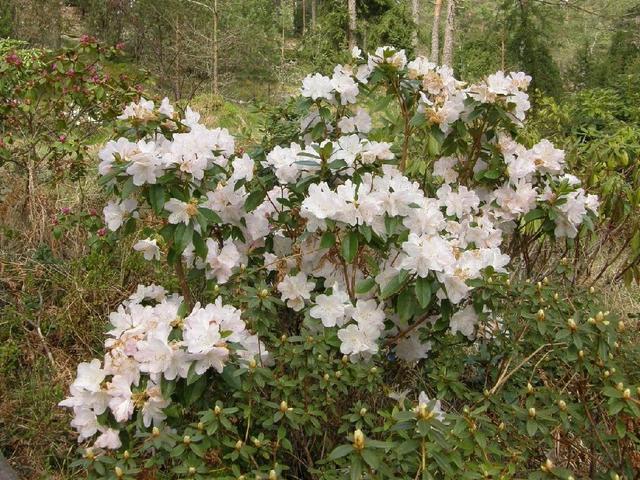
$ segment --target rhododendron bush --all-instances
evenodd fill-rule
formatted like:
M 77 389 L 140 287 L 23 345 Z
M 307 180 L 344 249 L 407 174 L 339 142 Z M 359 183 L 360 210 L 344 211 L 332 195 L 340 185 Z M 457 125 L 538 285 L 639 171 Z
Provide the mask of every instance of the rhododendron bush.
M 591 473 L 630 472 L 637 458 L 615 456 L 589 431 L 624 425 L 625 433 L 611 449 L 637 446 L 638 395 L 620 357 L 623 323 L 594 308 L 592 295 L 573 297 L 569 286 L 557 287 L 569 267 L 561 263 L 543 279 L 520 280 L 516 267 L 531 258 L 518 232 L 548 237 L 569 248 L 597 217 L 598 203 L 564 167 L 564 153 L 545 140 L 529 147 L 518 143 L 518 130 L 530 106 L 526 91 L 531 78 L 522 73 L 496 73 L 477 85 L 457 81 L 450 68 L 438 66 L 421 57 L 409 62 L 403 52 L 386 46 L 367 56 L 355 48 L 351 65 L 338 65 L 330 77 L 316 73 L 305 78 L 295 107 L 301 121 L 292 141 L 245 153 L 226 129 L 205 127 L 197 112 L 143 99 L 128 106 L 120 117 L 119 138 L 107 143 L 100 153 L 100 183 L 111 197 L 103 212 L 109 235 L 135 235 L 134 251 L 176 273 L 174 284 L 141 286 L 110 315 L 104 357 L 80 364 L 68 398 L 60 404 L 73 410 L 72 425 L 86 446 L 79 464 L 97 478 L 406 478 L 549 476 L 569 478 L 574 468 L 592 468 Z

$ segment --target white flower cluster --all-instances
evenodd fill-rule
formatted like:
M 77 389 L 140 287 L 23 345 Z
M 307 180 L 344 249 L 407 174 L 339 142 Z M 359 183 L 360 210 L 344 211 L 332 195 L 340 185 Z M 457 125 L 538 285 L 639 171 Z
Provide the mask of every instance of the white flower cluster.
M 468 300 L 472 290 L 469 281 L 480 278 L 487 269 L 504 273 L 510 259 L 501 249 L 503 238 L 522 225 L 524 217 L 533 210 L 552 211 L 556 237 L 575 237 L 586 216 L 597 213 L 597 198 L 584 192 L 576 178 L 565 173 L 564 153 L 545 140 L 527 149 L 505 133 L 479 139 L 485 148 L 466 157 L 446 156 L 435 161 L 430 172 L 438 181 L 429 194 L 396 166 L 393 139 L 386 143 L 379 134 L 368 139 L 375 123 L 367 111 L 356 104 L 359 93 L 375 73 L 397 72 L 420 100 L 417 113 L 445 135 L 454 134 L 453 123 L 469 121 L 476 107 L 501 108 L 516 122 L 522 121 L 529 105 L 526 89 L 531 79 L 522 73 L 496 74 L 477 84 L 467 86 L 454 78 L 451 68 L 436 65 L 421 57 L 408 62 L 404 52 L 383 46 L 365 60 L 359 50 L 353 51 L 357 66 L 338 65 L 331 78 L 316 73 L 304 79 L 301 92 L 311 106 L 309 115 L 302 120 L 299 141 L 271 149 L 259 163 L 244 154 L 235 155 L 235 140 L 223 129 L 209 129 L 199 123 L 199 116 L 188 108 L 182 121 L 166 100 L 157 111 L 152 102 L 144 101 L 128 106 L 122 119 L 182 123 L 188 130 L 168 138 L 160 133 L 135 143 L 124 139 L 109 142 L 100 153 L 100 173 L 110 180 L 132 183 L 131 191 L 166 182 L 178 183 L 182 195 L 166 199 L 156 216 L 176 228 L 191 229 L 201 237 L 201 245 L 187 244 L 181 256 L 188 267 L 203 269 L 206 276 L 220 284 L 231 281 L 241 265 L 266 271 L 286 306 L 304 316 L 314 327 L 336 328 L 341 352 L 357 362 L 380 351 L 383 338 L 399 358 L 411 362 L 426 358 L 432 343 L 422 337 L 426 326 L 438 321 L 437 307 L 446 301 L 455 308 L 449 322 L 450 333 L 478 339 L 480 318 Z M 158 386 L 160 379 L 184 378 L 191 367 L 199 375 L 212 368 L 220 372 L 230 356 L 229 342 L 243 346 L 238 355 L 244 359 L 266 351 L 255 336 L 248 334 L 238 310 L 219 301 L 202 309 L 198 304 L 186 319 L 176 322 L 179 297 L 153 297 L 155 305 L 143 304 L 143 294 L 114 312 L 106 360 L 84 364 L 65 404 L 76 411 L 74 425 L 85 439 L 100 429 L 95 417 L 109 408 L 118 421 L 128 421 L 136 407 L 141 409 L 145 426 L 162 419 L 163 399 Z M 429 284 L 428 316 L 413 326 L 383 294 L 395 281 L 413 287 L 417 281 Z M 127 197 L 110 202 L 104 209 L 106 225 L 114 232 L 131 217 L 144 219 L 148 211 L 141 200 Z M 157 238 L 140 239 L 133 247 L 149 261 L 163 257 Z M 221 219 L 214 234 L 201 228 L 198 218 L 208 211 Z M 117 444 L 113 430 L 101 434 L 98 445 Z M 334 123 L 321 113 L 325 103 L 339 112 Z M 484 174 L 499 181 L 479 185 L 473 179 Z M 257 192 L 262 200 L 245 207 Z M 347 262 L 344 251 L 353 255 Z
M 135 412 L 140 412 L 144 426 L 159 425 L 166 417 L 163 411 L 170 403 L 170 399 L 163 396 L 160 386 L 162 378 L 170 381 L 179 378 L 187 378 L 191 369 L 200 376 L 212 368 L 221 374 L 233 351 L 242 362 L 254 359 L 268 360 L 268 352 L 258 338 L 247 330 L 239 310 L 229 305 L 223 305 L 221 299 L 204 307 L 197 304 L 186 318 L 180 318 L 179 311 L 183 298 L 176 295 L 168 295 L 161 286 L 140 286 L 137 291 L 114 312 L 110 314 L 111 329 L 105 342 L 106 352 L 103 360 L 96 359 L 78 366 L 76 378 L 70 388 L 71 396 L 61 402 L 61 406 L 72 408 L 75 416 L 70 424 L 79 432 L 79 442 L 100 433 L 95 442 L 95 447 L 115 449 L 121 446 L 118 430 L 101 425 L 97 417 L 109 410 L 116 422 L 123 424 L 131 420 Z

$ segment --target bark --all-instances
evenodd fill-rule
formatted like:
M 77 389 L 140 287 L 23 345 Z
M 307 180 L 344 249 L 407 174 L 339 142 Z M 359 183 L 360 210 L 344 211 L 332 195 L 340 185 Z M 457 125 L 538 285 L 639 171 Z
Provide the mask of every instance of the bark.
M 312 30 L 315 30 L 316 26 L 317 6 L 317 0 L 311 0 L 311 26 Z
M 356 45 L 356 40 L 355 36 L 356 28 L 356 0 L 348 0 L 348 18 L 349 16 L 348 25 L 348 42 L 349 50 L 353 49 Z
M 420 24 L 419 17 L 419 11 L 420 9 L 419 0 L 412 0 L 411 4 L 412 18 L 415 25 L 414 30 L 412 36 L 412 43 L 415 48 L 418 44 L 418 29 Z
M 306 32 L 306 23 L 307 11 L 306 7 L 307 3 L 307 0 L 302 0 L 302 35 L 304 36 Z
M 219 83 L 218 74 L 218 52 L 219 48 L 218 41 L 218 15 L 217 0 L 214 0 L 213 23 L 213 91 L 214 95 L 218 96 L 218 87 Z
M 449 0 L 448 3 L 447 14 L 443 52 L 443 65 L 452 66 L 453 60 L 454 41 L 456 30 L 455 22 L 456 10 L 456 0 Z
M 441 14 L 442 0 L 435 0 L 434 13 L 433 24 L 432 28 L 431 51 L 431 61 L 439 64 L 439 47 L 440 25 L 440 18 Z

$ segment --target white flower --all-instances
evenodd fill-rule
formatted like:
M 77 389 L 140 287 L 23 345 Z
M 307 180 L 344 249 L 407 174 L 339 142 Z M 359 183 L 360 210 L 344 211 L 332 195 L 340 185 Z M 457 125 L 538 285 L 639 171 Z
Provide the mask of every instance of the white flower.
M 232 163 L 233 171 L 232 179 L 238 181 L 236 180 L 244 179 L 247 181 L 251 181 L 253 178 L 255 165 L 253 159 L 246 154 L 242 155 L 244 156 L 234 159 Z
M 154 259 L 159 260 L 160 258 L 160 250 L 157 244 L 157 240 L 155 239 L 148 238 L 139 241 L 133 246 L 134 250 L 142 252 L 145 259 L 149 261 Z
M 160 386 L 153 383 L 150 381 L 145 393 L 146 393 L 147 399 L 143 405 L 142 409 L 143 421 L 144 426 L 148 428 L 152 425 L 159 425 L 166 417 L 163 411 L 170 403 L 170 401 L 163 398 L 161 393 Z
M 147 120 L 153 118 L 154 102 L 146 99 L 142 97 L 139 102 L 133 102 L 127 105 L 121 115 L 116 118 L 123 120 L 131 118 L 136 118 L 142 120 Z
M 234 243 L 230 240 L 223 243 L 223 247 L 220 249 L 217 241 L 211 239 L 207 239 L 207 245 L 208 251 L 206 259 L 207 267 L 207 278 L 215 278 L 220 285 L 226 283 L 231 275 L 234 268 L 239 265 L 240 255 Z
M 312 75 L 308 75 L 303 81 L 303 85 L 301 91 L 301 95 L 316 100 L 322 98 L 329 100 L 333 100 L 334 96 L 333 92 L 334 88 L 331 79 L 318 73 Z
M 125 172 L 132 176 L 134 185 L 139 186 L 146 184 L 155 184 L 158 176 L 162 175 L 162 164 L 161 160 L 156 153 L 156 146 L 154 142 L 146 142 L 142 140 L 137 143 L 137 151 L 128 157 L 130 163 Z
M 435 419 L 441 422 L 445 422 L 445 415 L 441 407 L 441 401 L 437 399 L 431 408 L 431 412 L 434 414 Z M 431 402 L 433 402 L 424 391 L 421 391 L 419 395 L 418 401 L 418 405 L 424 407 L 428 407 Z
M 315 304 L 309 311 L 310 315 L 315 318 L 320 319 L 325 327 L 342 326 L 345 322 L 345 316 L 349 314 L 349 310 L 353 308 L 345 291 L 340 290 L 339 286 L 336 281 L 333 286 L 331 295 L 322 294 L 317 296 L 315 300 Z
M 287 305 L 295 311 L 300 311 L 304 306 L 304 301 L 310 298 L 310 293 L 314 286 L 313 282 L 309 282 L 305 273 L 304 272 L 300 272 L 294 276 L 286 275 L 282 281 L 277 286 L 278 291 L 281 293 L 281 298 L 287 301 Z
M 101 435 L 97 438 L 94 444 L 94 447 L 114 450 L 119 449 L 122 445 L 121 441 L 119 437 L 119 431 L 111 428 L 107 428 L 102 431 Z
M 402 244 L 403 251 L 406 255 L 401 264 L 402 268 L 406 269 L 414 273 L 423 278 L 428 276 L 431 271 L 441 272 L 448 268 L 456 262 L 453 252 L 452 246 L 444 239 L 437 235 L 423 235 L 419 236 L 414 233 L 410 233 L 407 241 Z
M 354 46 L 351 51 L 351 55 L 353 59 L 358 59 L 362 58 L 362 51 L 358 46 Z
M 137 207 L 137 201 L 133 199 L 127 199 L 121 202 L 117 202 L 111 201 L 104 207 L 103 212 L 106 224 L 110 231 L 117 231 L 124 222 L 124 220 L 128 214 L 133 212 Z
M 378 346 L 376 342 L 378 335 L 369 329 L 362 327 L 358 324 L 351 324 L 339 330 L 337 335 L 341 342 L 340 350 L 344 355 L 349 355 L 352 361 L 356 360 L 361 354 L 365 354 L 369 355 L 374 354 L 378 351 Z
M 94 359 L 90 362 L 84 362 L 79 364 L 77 368 L 77 376 L 73 384 L 76 388 L 80 388 L 90 392 L 99 392 L 101 389 L 101 384 L 106 376 L 106 372 L 101 367 L 101 361 L 97 359 Z
M 191 202 L 187 203 L 174 198 L 172 198 L 164 204 L 164 209 L 171 212 L 168 218 L 169 223 L 174 224 L 183 223 L 188 226 L 191 217 L 197 213 L 197 206 Z
M 475 327 L 478 322 L 478 317 L 472 305 L 469 305 L 462 310 L 460 310 L 453 314 L 450 320 L 450 329 L 452 334 L 459 332 L 471 340 L 475 337 Z
M 170 100 L 166 97 L 164 97 L 158 110 L 159 112 L 160 113 L 172 118 L 175 112 L 174 107 L 170 104 Z

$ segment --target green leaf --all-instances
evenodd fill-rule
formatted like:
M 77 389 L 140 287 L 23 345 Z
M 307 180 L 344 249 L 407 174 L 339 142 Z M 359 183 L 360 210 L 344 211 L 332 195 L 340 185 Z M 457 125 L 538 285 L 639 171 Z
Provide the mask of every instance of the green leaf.
M 546 214 L 544 210 L 537 208 L 535 209 L 530 211 L 524 216 L 524 220 L 525 224 L 537 219 L 543 218 Z
M 217 224 L 222 223 L 222 220 L 218 214 L 212 210 L 207 208 L 201 207 L 199 208 L 198 209 L 198 213 L 202 214 L 210 223 L 215 223 Z
M 408 272 L 403 270 L 395 276 L 390 280 L 382 291 L 381 294 L 382 299 L 385 299 L 393 295 L 399 291 L 403 285 L 407 277 Z
M 160 214 L 163 209 L 165 201 L 165 196 L 164 187 L 159 184 L 155 184 L 150 186 L 149 191 L 149 201 L 151 206 L 156 214 Z
M 193 239 L 192 239 L 196 255 L 203 259 L 206 258 L 208 249 L 205 242 L 200 234 L 200 233 L 194 231 L 193 235 Z
M 343 237 L 341 245 L 341 254 L 347 263 L 351 263 L 355 258 L 357 253 L 358 247 L 358 232 L 350 231 Z
M 244 210 L 248 213 L 254 210 L 257 206 L 261 204 L 265 197 L 267 193 L 263 190 L 258 190 L 251 193 L 247 198 L 244 205 Z
M 174 245 L 177 253 L 179 254 L 183 252 L 186 247 L 192 240 L 194 231 L 192 226 L 181 223 L 177 225 L 174 234 Z
M 410 289 L 404 289 L 400 294 L 397 299 L 396 310 L 400 318 L 400 321 L 405 321 L 409 319 L 413 316 L 415 309 L 415 298 L 413 294 Z
M 344 444 L 346 445 L 341 445 L 337 447 L 331 452 L 327 458 L 327 459 L 332 461 L 345 456 L 349 454 L 354 450 L 353 446 L 349 444 Z
M 364 449 L 361 453 L 362 457 L 369 466 L 374 469 L 378 468 L 380 464 L 380 459 L 375 451 L 368 449 Z
M 331 248 L 336 242 L 336 238 L 333 232 L 327 231 L 322 236 L 320 242 L 320 249 L 322 249 Z
M 356 286 L 356 293 L 359 294 L 363 294 L 369 291 L 374 287 L 376 283 L 374 277 L 370 277 L 366 279 L 359 282 Z
M 415 292 L 418 302 L 422 308 L 426 308 L 429 304 L 431 299 L 432 293 L 431 285 L 427 278 L 419 277 L 416 280 L 415 288 Z

